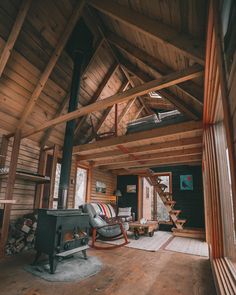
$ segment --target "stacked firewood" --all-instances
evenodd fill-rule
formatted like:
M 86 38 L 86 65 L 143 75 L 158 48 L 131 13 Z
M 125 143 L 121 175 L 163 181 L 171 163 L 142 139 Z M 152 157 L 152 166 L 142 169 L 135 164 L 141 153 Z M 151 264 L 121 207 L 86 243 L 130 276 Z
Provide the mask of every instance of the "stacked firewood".
M 5 250 L 6 255 L 11 255 L 27 250 L 34 248 L 35 234 L 35 233 L 37 226 L 37 215 L 33 214 L 27 214 L 22 217 L 17 219 L 16 222 L 10 225 L 9 236 L 8 241 L 6 245 Z

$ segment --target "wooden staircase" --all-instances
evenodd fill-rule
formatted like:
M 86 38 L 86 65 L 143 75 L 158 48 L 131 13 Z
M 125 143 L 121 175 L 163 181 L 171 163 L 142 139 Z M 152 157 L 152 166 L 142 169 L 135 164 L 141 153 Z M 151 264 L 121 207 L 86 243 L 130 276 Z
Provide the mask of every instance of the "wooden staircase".
M 148 168 L 146 175 L 150 182 L 153 186 L 156 193 L 157 192 L 158 193 L 166 208 L 169 214 L 171 220 L 175 226 L 178 230 L 182 230 L 185 223 L 186 223 L 186 219 L 180 219 L 178 218 L 181 212 L 181 210 L 175 210 L 174 207 L 176 203 L 177 202 L 173 201 L 171 197 L 173 195 L 170 193 L 165 191 L 167 187 L 166 185 L 161 183 L 161 179 L 154 175 L 153 171 L 149 169 Z

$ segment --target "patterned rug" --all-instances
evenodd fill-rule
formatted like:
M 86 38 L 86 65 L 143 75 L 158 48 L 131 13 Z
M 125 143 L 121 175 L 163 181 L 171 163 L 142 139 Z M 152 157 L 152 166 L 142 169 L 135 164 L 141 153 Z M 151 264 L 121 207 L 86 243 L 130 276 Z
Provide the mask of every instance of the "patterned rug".
M 182 253 L 195 255 L 208 257 L 209 255 L 208 250 L 208 246 L 206 242 L 196 239 L 190 238 L 178 237 L 174 237 L 174 238 L 165 248 L 165 250 L 169 250 L 171 251 L 178 252 Z
M 155 232 L 153 237 L 146 236 L 142 236 L 137 240 L 134 239 L 134 237 L 133 233 L 129 232 L 128 233 L 128 238 L 130 243 L 125 246 L 126 247 L 138 249 L 148 251 L 154 252 L 159 250 L 172 236 L 172 233 L 168 232 L 160 231 L 156 231 L 158 232 Z M 114 245 L 118 245 L 124 242 L 124 241 L 125 240 L 121 239 L 120 240 L 105 242 L 104 243 L 112 244 Z

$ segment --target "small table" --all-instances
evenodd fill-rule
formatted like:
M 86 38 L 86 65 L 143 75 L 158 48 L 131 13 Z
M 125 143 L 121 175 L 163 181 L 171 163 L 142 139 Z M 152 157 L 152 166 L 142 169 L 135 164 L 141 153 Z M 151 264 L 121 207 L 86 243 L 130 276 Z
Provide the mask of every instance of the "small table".
M 144 224 L 142 224 L 138 221 L 134 222 L 129 223 L 129 229 L 134 232 L 134 235 L 136 240 L 139 239 L 140 235 L 143 234 L 147 234 L 150 236 L 148 237 L 153 237 L 154 233 L 155 230 L 158 229 L 158 222 L 156 221 L 148 221 Z

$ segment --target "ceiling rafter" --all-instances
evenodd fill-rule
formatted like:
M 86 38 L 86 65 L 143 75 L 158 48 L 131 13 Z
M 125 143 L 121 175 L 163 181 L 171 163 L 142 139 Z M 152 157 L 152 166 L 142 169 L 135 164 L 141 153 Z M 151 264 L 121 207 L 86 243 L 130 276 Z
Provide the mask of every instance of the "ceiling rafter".
M 167 89 L 162 89 L 157 91 L 161 96 L 169 101 L 176 106 L 177 109 L 188 117 L 195 120 L 200 119 L 201 115 L 197 113 L 193 110 L 181 99 L 175 95 Z M 139 68 L 123 58 L 119 59 L 121 60 L 122 66 L 123 66 L 133 75 L 139 78 L 142 82 L 146 82 L 150 81 L 154 77 L 150 77 L 148 74 L 141 70 Z
M 162 141 L 167 140 L 179 135 L 183 136 L 185 133 L 189 137 L 193 137 L 193 132 L 195 136 L 198 132 L 202 132 L 202 122 L 198 121 L 187 121 L 189 122 L 179 123 L 171 126 L 165 126 L 153 129 L 125 135 L 92 143 L 76 146 L 75 146 L 73 150 L 73 154 L 79 154 L 84 151 L 89 152 L 93 152 L 97 151 L 101 152 L 103 148 L 104 149 L 110 148 L 119 145 L 125 145 L 133 143 L 138 140 L 141 145 L 141 143 L 145 144 L 149 140 L 155 139 L 157 142 L 161 137 Z
M 193 79 L 202 75 L 202 69 L 199 65 L 195 65 L 187 69 L 173 73 L 164 77 L 151 81 L 130 89 L 124 92 L 119 94 L 115 94 L 105 99 L 97 101 L 93 103 L 86 106 L 80 108 L 74 111 L 50 120 L 46 122 L 40 126 L 32 129 L 23 133 L 22 137 L 28 137 L 35 134 L 40 132 L 48 128 L 71 120 L 88 114 L 93 112 L 102 110 L 106 108 L 115 104 L 126 102 L 134 97 L 146 94 L 152 91 L 157 91 L 171 86 L 181 82 Z
M 64 31 L 64 32 L 59 40 L 49 61 L 46 67 L 42 73 L 36 86 L 19 120 L 16 127 L 17 130 L 22 128 L 26 122 L 34 107 L 40 95 L 43 90 L 45 85 L 61 54 L 71 33 L 75 25 L 82 13 L 82 10 L 84 5 L 84 1 L 82 0 L 77 4 L 77 5 L 73 11 L 73 13 L 68 22 Z
M 13 48 L 18 37 L 29 9 L 31 4 L 32 0 L 23 0 L 19 9 L 16 19 L 12 28 L 9 36 L 2 51 L 0 58 L 0 77 L 1 77 L 10 56 Z
M 139 161 L 138 162 L 142 161 L 144 163 L 148 163 L 146 162 L 158 159 L 169 158 L 177 156 L 185 155 L 202 154 L 202 147 L 195 147 L 193 148 L 183 149 L 183 148 L 178 150 L 164 151 L 161 152 L 159 151 L 151 154 L 139 155 L 132 158 L 133 154 L 128 153 L 127 157 L 112 159 L 108 160 L 108 159 L 100 161 L 95 161 L 94 166 L 99 167 L 109 165 L 109 164 L 114 165 L 118 164 L 119 165 L 123 163 L 128 164 Z
M 154 20 L 143 15 L 117 3 L 113 1 L 107 0 L 100 1 L 98 0 L 87 0 L 88 4 L 103 13 L 123 23 L 128 26 L 133 28 L 151 38 L 163 44 L 165 44 L 177 50 L 186 56 L 198 62 L 199 64 L 204 65 L 204 48 L 202 40 L 196 40 L 192 37 L 186 34 L 180 33 L 173 28 L 160 22 L 161 21 Z
M 89 105 L 80 108 L 72 112 L 57 117 L 57 118 L 50 120 L 46 122 L 40 126 L 32 129 L 23 133 L 22 137 L 28 137 L 44 130 L 55 125 L 69 121 L 76 118 L 81 117 L 88 114 L 93 112 L 103 110 L 115 104 L 126 102 L 133 98 L 137 96 L 143 95 L 153 91 L 157 91 L 171 86 L 181 82 L 193 79 L 202 75 L 203 69 L 199 65 L 195 65 L 184 70 L 179 71 L 155 80 L 151 81 L 130 89 L 122 93 L 113 95 L 105 99 L 97 101 Z
M 97 45 L 95 45 L 95 47 L 92 53 L 91 54 L 91 58 L 90 58 L 82 71 L 82 76 L 86 75 L 87 72 L 89 68 L 93 62 L 102 46 L 103 42 L 104 44 L 104 39 L 102 38 L 103 39 L 99 40 Z M 64 98 L 58 109 L 55 114 L 54 117 L 55 118 L 63 113 L 66 107 L 70 97 L 70 92 L 68 92 Z M 53 128 L 48 128 L 42 136 L 40 140 L 40 146 L 42 147 L 45 145 L 49 138 L 53 130 Z
M 155 152 L 162 151 L 168 151 L 174 148 L 175 149 L 187 148 L 198 147 L 202 146 L 202 136 L 197 136 L 193 137 L 177 139 L 165 140 L 165 142 L 162 142 L 154 143 L 146 145 L 144 144 L 137 147 L 129 147 L 129 153 L 131 154 L 138 155 L 147 154 L 145 153 L 151 154 Z M 79 152 L 78 159 L 81 161 L 100 160 L 121 158 L 124 157 L 123 153 L 122 153 L 118 150 L 110 150 L 112 151 L 98 152 L 99 153 L 92 152 L 88 154 L 86 153 L 90 151 Z
M 113 107 L 112 105 L 111 107 L 107 108 L 101 118 L 99 122 L 95 128 L 94 131 L 96 133 L 98 133 L 99 130 L 105 121 L 106 119 L 109 115 Z M 117 93 L 119 93 L 125 91 L 129 85 L 130 84 L 128 80 L 127 82 L 123 83 Z M 92 137 L 89 141 L 93 139 Z
M 111 170 L 127 168 L 129 169 L 134 168 L 142 168 L 146 167 L 148 168 L 161 166 L 166 165 L 186 164 L 189 163 L 201 163 L 202 159 L 202 155 L 200 154 L 195 154 L 191 155 L 180 155 L 162 159 L 158 159 L 150 161 L 148 161 L 145 163 L 139 164 L 141 163 L 125 163 L 117 165 L 111 165 L 103 166 L 102 169 L 105 170 Z
M 116 62 L 112 64 L 112 65 L 108 70 L 102 81 L 99 85 L 97 89 L 92 97 L 89 101 L 88 104 L 92 104 L 96 102 L 99 98 L 102 92 L 111 78 L 115 73 L 119 67 L 119 63 L 118 65 Z M 78 134 L 81 128 L 86 121 L 87 119 L 87 115 L 85 115 L 78 120 L 78 123 L 75 129 L 75 136 Z
M 106 39 L 118 48 L 125 52 L 129 55 L 142 62 L 146 66 L 152 69 L 156 73 L 155 78 L 171 73 L 174 70 L 172 69 L 161 61 L 139 48 L 135 46 L 123 38 L 115 34 L 110 32 L 106 32 Z M 202 106 L 203 96 L 203 92 L 201 88 L 196 84 L 191 81 L 189 81 L 182 84 L 175 86 L 180 90 L 190 97 L 189 99 L 193 100 L 201 106 Z

